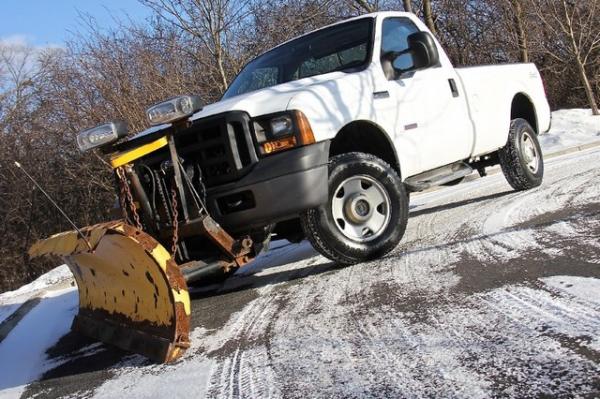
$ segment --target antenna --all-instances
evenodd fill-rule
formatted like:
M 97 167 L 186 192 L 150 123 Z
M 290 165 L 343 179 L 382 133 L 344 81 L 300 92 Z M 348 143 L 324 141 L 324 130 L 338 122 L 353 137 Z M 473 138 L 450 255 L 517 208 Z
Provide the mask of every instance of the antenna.
M 49 201 L 62 215 L 77 232 L 79 235 L 85 242 L 90 250 L 90 251 L 94 250 L 88 240 L 79 228 L 75 224 L 50 196 L 38 183 L 22 166 L 18 161 L 14 161 L 15 166 L 22 171 L 25 176 L 40 190 Z

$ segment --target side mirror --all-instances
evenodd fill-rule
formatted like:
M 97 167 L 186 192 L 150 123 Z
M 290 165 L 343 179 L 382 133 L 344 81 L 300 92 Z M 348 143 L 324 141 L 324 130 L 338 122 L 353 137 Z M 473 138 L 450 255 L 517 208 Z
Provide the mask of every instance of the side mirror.
M 405 73 L 426 69 L 435 66 L 439 65 L 439 53 L 433 37 L 429 32 L 417 32 L 408 36 L 407 40 L 408 46 L 407 50 L 400 52 L 391 52 L 384 55 L 383 58 L 392 61 L 392 65 L 402 57 L 405 56 L 409 56 L 412 60 L 412 65 L 407 68 L 401 68 L 393 65 L 396 75 L 401 75 Z
M 435 66 L 439 64 L 439 52 L 432 35 L 428 32 L 417 32 L 410 35 L 407 39 L 409 47 L 409 51 L 412 53 L 413 59 L 413 66 L 410 70 L 420 70 Z

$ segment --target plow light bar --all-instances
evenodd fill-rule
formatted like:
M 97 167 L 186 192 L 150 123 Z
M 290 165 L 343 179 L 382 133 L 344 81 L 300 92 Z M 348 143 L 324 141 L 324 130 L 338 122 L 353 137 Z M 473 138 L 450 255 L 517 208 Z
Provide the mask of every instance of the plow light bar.
M 157 125 L 169 123 L 188 117 L 201 109 L 202 108 L 199 96 L 178 96 L 150 107 L 147 111 L 147 116 L 151 125 Z
M 118 140 L 118 139 L 126 136 L 128 131 L 126 123 L 122 121 L 115 121 L 80 132 L 77 136 L 77 143 L 79 148 L 82 152 L 108 144 Z

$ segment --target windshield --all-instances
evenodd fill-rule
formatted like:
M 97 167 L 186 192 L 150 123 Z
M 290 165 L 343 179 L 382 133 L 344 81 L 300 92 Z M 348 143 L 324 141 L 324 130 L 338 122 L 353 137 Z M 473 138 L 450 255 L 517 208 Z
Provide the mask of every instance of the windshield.
M 349 22 L 323 29 L 291 41 L 264 54 L 251 61 L 239 74 L 225 93 L 223 99 L 230 98 L 241 94 L 308 77 L 329 73 L 335 71 L 348 71 L 364 68 L 368 64 L 370 52 L 373 18 L 364 18 L 355 21 Z

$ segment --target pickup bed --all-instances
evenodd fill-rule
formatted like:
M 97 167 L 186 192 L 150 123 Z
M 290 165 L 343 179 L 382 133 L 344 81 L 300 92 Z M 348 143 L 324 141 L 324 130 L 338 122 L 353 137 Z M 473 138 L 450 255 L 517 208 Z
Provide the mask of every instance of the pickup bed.
M 185 262 L 211 259 L 202 245 L 202 232 L 189 223 L 194 207 L 203 208 L 233 237 L 251 236 L 256 254 L 260 252 L 273 234 L 294 241 L 306 237 L 319 252 L 338 263 L 349 264 L 381 256 L 393 249 L 403 236 L 407 221 L 410 193 L 440 185 L 455 184 L 476 170 L 483 176 L 487 167 L 500 164 L 509 183 L 518 191 L 541 185 L 544 167 L 537 135 L 550 129 L 550 111 L 540 74 L 533 64 L 454 68 L 440 44 L 417 17 L 409 13 L 381 12 L 347 20 L 291 40 L 257 57 L 244 67 L 219 102 L 201 107 L 191 98 L 169 100 L 171 105 L 181 100 L 185 107 L 172 112 L 160 104 L 148 111 L 154 127 L 133 137 L 103 146 L 116 159 L 124 154 L 133 163 L 131 184 L 143 211 L 142 222 L 153 227 L 163 242 L 170 243 L 174 232 L 178 232 L 178 261 Z M 169 172 L 175 152 L 181 164 L 180 184 L 186 185 L 178 213 L 169 212 L 169 196 L 175 183 Z M 166 134 L 173 139 L 172 147 L 164 147 Z

